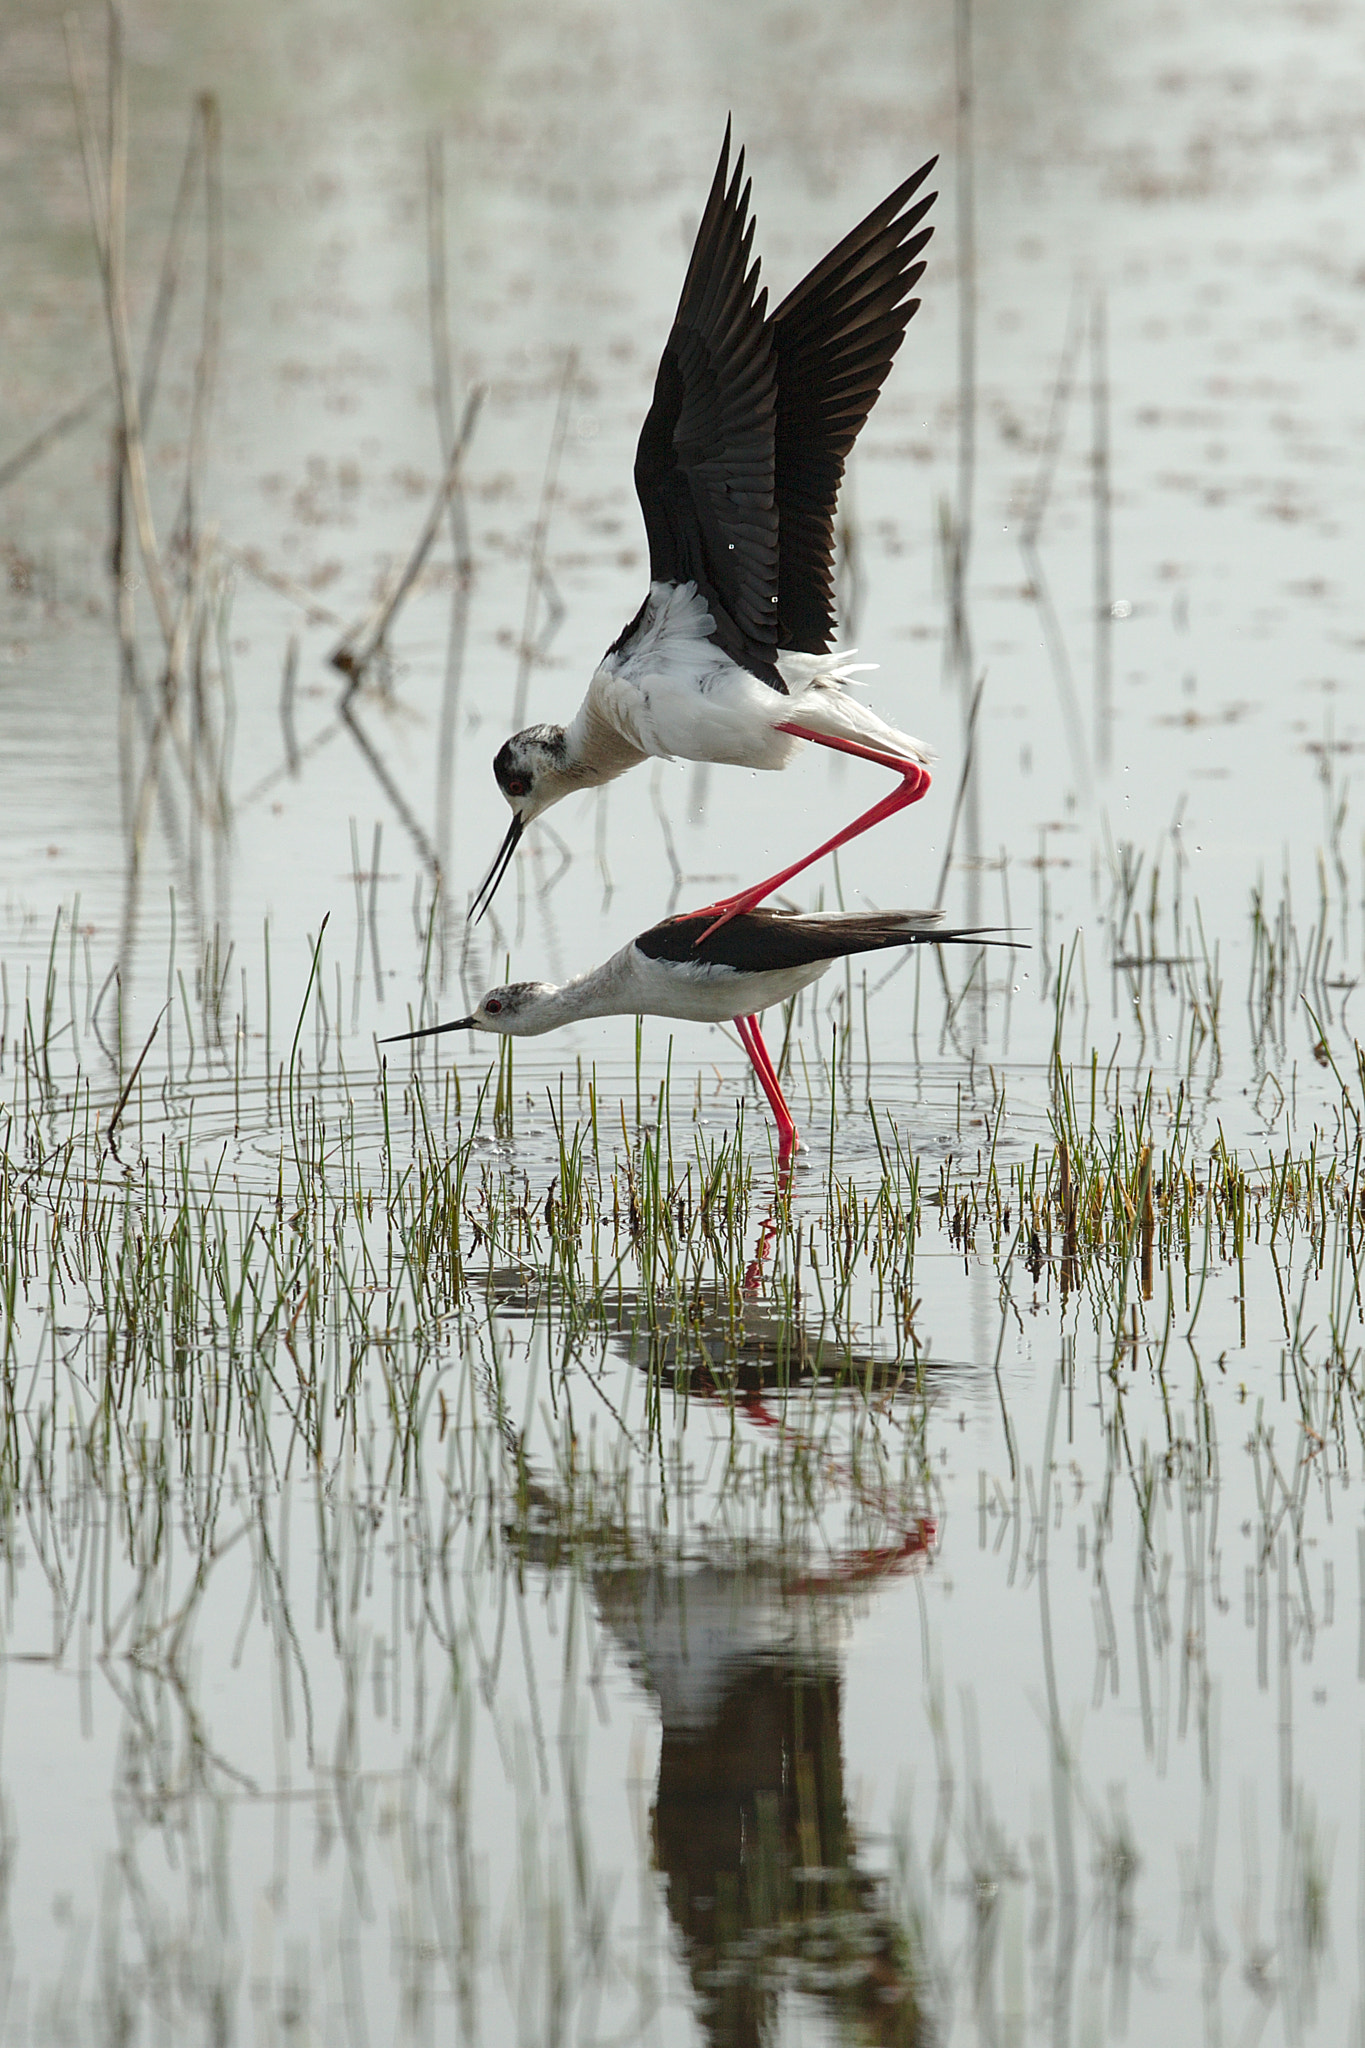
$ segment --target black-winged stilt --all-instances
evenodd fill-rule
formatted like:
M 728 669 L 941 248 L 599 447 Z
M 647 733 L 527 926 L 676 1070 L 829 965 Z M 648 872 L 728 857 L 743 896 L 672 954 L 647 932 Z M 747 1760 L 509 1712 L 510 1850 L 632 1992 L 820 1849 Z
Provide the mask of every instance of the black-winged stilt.
M 778 885 L 926 793 L 928 749 L 857 703 L 847 686 L 855 670 L 831 648 L 834 626 L 832 561 L 835 506 L 845 460 L 879 393 L 918 301 L 909 296 L 925 267 L 918 259 L 933 230 L 919 226 L 937 194 L 914 198 L 937 159 L 925 163 L 824 258 L 769 317 L 759 279 L 742 149 L 729 175 L 729 124 L 637 450 L 634 474 L 648 539 L 651 582 L 645 602 L 602 659 L 572 724 L 531 726 L 503 743 L 493 769 L 514 817 L 470 913 L 487 909 L 528 822 L 573 790 L 605 783 L 646 758 L 675 756 L 760 769 L 782 769 L 804 739 L 879 763 L 900 776 L 900 787 L 796 864 L 714 906 L 711 929 L 752 908 Z
M 665 919 L 627 944 L 602 965 L 560 986 L 527 981 L 490 990 L 469 1017 L 384 1039 L 389 1044 L 471 1028 L 510 1037 L 537 1036 L 580 1019 L 613 1015 L 645 1014 L 704 1022 L 734 1022 L 778 1124 L 780 1163 L 789 1161 L 799 1135 L 759 1027 L 758 1013 L 789 998 L 819 978 L 837 960 L 854 954 L 924 943 L 947 943 L 987 937 L 982 931 L 942 928 L 939 912 L 809 913 L 764 909 L 736 913 L 716 930 L 713 907 Z

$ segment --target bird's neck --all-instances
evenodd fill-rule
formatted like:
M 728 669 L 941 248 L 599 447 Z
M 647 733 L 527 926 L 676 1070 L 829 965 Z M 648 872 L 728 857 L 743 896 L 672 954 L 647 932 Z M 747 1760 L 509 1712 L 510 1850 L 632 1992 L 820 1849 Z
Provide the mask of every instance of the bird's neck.
M 632 942 L 605 963 L 559 987 L 547 989 L 537 1000 L 533 1035 L 540 1035 L 582 1019 L 629 1013 L 637 1007 L 633 991 Z
M 565 733 L 567 772 L 579 783 L 587 787 L 609 782 L 647 758 L 646 750 L 637 744 L 628 716 L 629 698 L 617 678 L 601 667 L 594 674 L 581 706 Z

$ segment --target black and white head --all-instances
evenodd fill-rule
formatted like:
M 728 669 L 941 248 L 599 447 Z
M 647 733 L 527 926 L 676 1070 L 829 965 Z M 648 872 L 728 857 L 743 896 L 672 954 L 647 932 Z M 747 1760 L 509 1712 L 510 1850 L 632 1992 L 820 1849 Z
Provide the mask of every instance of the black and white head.
M 568 771 L 567 734 L 562 726 L 541 724 L 512 735 L 499 749 L 493 761 L 495 778 L 514 815 L 508 831 L 471 907 L 470 916 L 479 917 L 487 909 L 509 865 L 526 825 L 577 786 L 577 780 Z
M 472 1014 L 464 1018 L 387 1038 L 382 1043 L 405 1042 L 463 1030 L 483 1031 L 502 1036 L 522 1036 L 537 1035 L 551 1029 L 560 1021 L 550 1000 L 559 993 L 553 985 L 536 982 L 524 982 L 495 988 L 483 997 Z
M 551 1013 L 548 1001 L 558 993 L 554 985 L 537 982 L 524 982 L 498 987 L 486 993 L 470 1016 L 451 1028 L 468 1028 L 508 1037 L 537 1035 L 551 1028 L 556 1019 Z

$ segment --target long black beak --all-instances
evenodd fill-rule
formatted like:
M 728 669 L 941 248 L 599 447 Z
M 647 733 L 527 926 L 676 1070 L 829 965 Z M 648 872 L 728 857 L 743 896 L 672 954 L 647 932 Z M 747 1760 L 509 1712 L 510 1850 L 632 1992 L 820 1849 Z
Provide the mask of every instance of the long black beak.
M 472 1016 L 466 1018 L 422 1029 L 411 1033 L 390 1035 L 379 1041 L 381 1043 L 403 1042 L 459 1030 L 476 1028 L 476 1018 Z
M 471 906 L 468 916 L 470 920 L 479 921 L 487 910 L 508 867 L 525 828 L 520 816 L 514 814 L 501 847 Z

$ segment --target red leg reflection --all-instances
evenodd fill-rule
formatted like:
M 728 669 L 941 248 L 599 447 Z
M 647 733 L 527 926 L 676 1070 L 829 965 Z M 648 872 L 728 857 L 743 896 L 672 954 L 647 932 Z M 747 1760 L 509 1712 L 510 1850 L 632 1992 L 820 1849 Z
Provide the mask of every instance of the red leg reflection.
M 742 1291 L 747 1295 L 758 1294 L 763 1284 L 765 1263 L 777 1228 L 775 1219 L 771 1214 L 763 1218 L 753 1257 L 746 1268 L 742 1282 Z
M 718 913 L 716 920 L 701 933 L 696 945 L 735 917 L 749 911 L 771 893 L 825 855 L 836 850 L 918 800 L 926 793 L 932 780 L 927 769 L 853 741 L 809 732 L 794 725 L 782 725 L 777 729 L 888 768 L 902 778 L 901 787 L 886 796 L 847 827 L 800 860 L 776 874 L 730 898 L 705 907 Z

